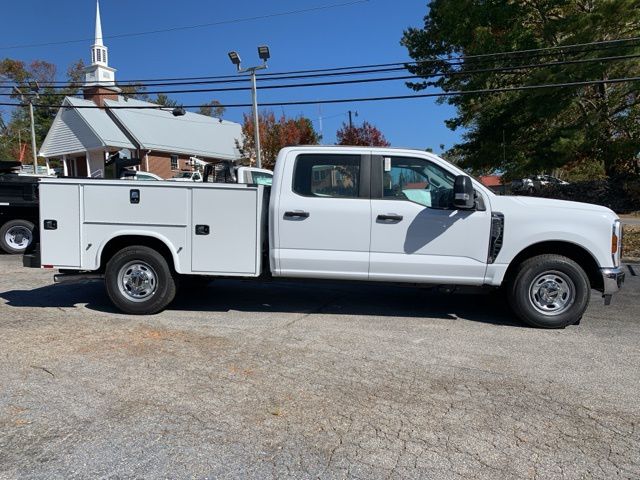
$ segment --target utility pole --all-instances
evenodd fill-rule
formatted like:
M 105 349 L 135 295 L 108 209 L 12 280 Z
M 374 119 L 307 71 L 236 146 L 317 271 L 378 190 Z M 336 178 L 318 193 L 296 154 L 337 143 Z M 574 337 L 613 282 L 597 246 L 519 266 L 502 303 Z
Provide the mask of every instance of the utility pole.
M 33 159 L 34 170 L 34 174 L 36 175 L 38 174 L 37 167 L 38 169 L 37 156 L 36 142 L 35 135 L 35 127 L 33 107 L 33 101 L 31 96 L 29 99 L 29 108 L 31 128 L 31 140 Z
M 323 133 L 323 124 L 322 109 L 321 104 L 318 104 L 319 118 L 319 124 L 320 136 L 320 140 L 322 143 Z
M 38 166 L 37 161 L 37 150 L 35 134 L 35 124 L 33 106 L 33 98 L 39 98 L 39 86 L 37 81 L 29 82 L 30 92 L 25 95 L 18 87 L 14 87 L 14 93 L 20 96 L 22 103 L 28 102 L 29 106 L 30 123 L 31 133 L 31 142 L 33 161 L 34 174 L 37 174 L 37 170 Z
M 262 168 L 259 127 L 259 120 L 257 94 L 256 71 L 268 68 L 267 67 L 267 61 L 270 57 L 270 52 L 268 46 L 264 45 L 258 47 L 259 58 L 263 61 L 262 65 L 241 69 L 241 60 L 237 52 L 233 51 L 229 52 L 228 55 L 231 61 L 237 68 L 238 73 L 250 73 L 252 91 L 252 109 L 254 125 L 254 138 L 256 154 L 256 168 Z
M 353 128 L 352 113 L 355 114 L 355 117 L 359 116 L 357 111 L 353 112 L 350 110 L 348 111 L 349 121 L 349 127 L 352 128 Z
M 505 135 L 505 131 L 503 127 L 502 132 L 502 141 L 503 159 L 503 169 L 506 164 L 506 148 Z

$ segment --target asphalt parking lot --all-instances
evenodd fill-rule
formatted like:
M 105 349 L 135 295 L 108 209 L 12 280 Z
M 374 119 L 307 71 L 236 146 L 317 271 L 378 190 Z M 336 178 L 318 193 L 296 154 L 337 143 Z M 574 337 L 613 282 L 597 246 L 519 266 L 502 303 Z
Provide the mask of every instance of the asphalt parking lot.
M 51 272 L 21 268 L 20 257 L 0 257 L 0 478 L 112 478 L 553 478 L 640 478 L 640 277 L 631 276 L 611 307 L 604 307 L 596 293 L 582 323 L 556 332 L 524 328 L 511 317 L 496 296 L 483 294 L 444 294 L 410 288 L 288 282 L 267 284 L 223 280 L 182 294 L 169 311 L 150 317 L 131 317 L 114 312 L 100 284 L 53 286 Z

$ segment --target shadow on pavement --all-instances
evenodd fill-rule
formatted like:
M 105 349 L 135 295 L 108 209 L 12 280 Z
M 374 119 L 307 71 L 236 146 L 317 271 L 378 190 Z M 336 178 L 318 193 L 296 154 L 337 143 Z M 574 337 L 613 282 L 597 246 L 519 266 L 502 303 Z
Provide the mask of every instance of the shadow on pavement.
M 298 282 L 286 281 L 261 282 L 236 280 L 216 280 L 207 285 L 203 283 L 193 287 L 183 287 L 167 310 L 182 311 L 219 312 L 234 311 L 258 313 L 316 313 L 342 315 L 429 318 L 457 320 L 459 318 L 482 323 L 522 327 L 521 323 L 508 311 L 505 301 L 497 294 L 476 290 L 469 293 L 444 293 L 435 289 L 364 284 L 366 285 L 302 281 Z M 0 294 L 10 307 L 53 308 L 71 308 L 78 304 L 87 304 L 87 309 L 108 313 L 118 313 L 107 298 L 102 281 L 84 284 L 66 285 L 50 285 L 30 290 L 12 290 Z

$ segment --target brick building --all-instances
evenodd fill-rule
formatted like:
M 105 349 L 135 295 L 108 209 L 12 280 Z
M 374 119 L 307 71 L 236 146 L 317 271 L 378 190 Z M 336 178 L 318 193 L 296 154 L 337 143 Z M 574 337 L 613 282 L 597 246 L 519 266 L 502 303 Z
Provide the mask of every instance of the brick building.
M 66 97 L 38 153 L 47 160 L 58 159 L 62 161 L 65 176 L 105 177 L 105 161 L 116 152 L 141 160 L 140 170 L 152 172 L 167 179 L 182 170 L 188 170 L 192 168 L 194 158 L 209 162 L 224 160 L 238 161 L 242 159 L 236 145 L 242 137 L 240 124 L 189 112 L 182 116 L 174 116 L 171 108 L 124 97 L 115 82 L 115 69 L 108 66 L 108 48 L 103 44 L 99 7 L 97 3 L 95 38 L 91 51 L 91 64 L 85 70 L 85 79 L 83 87 L 83 98 Z

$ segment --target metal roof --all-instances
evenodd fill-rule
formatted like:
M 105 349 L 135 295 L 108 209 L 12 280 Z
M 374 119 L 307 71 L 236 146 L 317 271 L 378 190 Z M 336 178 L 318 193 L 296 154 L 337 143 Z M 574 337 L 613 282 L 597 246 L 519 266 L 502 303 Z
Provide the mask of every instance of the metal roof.
M 236 141 L 240 142 L 242 138 L 242 128 L 240 124 L 189 112 L 183 116 L 177 117 L 173 116 L 171 108 L 161 109 L 130 109 L 117 108 L 109 110 L 143 149 L 174 153 L 178 153 L 227 160 L 239 160 L 241 155 L 236 146 Z M 126 100 L 122 97 L 117 101 L 105 99 L 106 107 L 121 106 L 157 106 L 156 104 L 130 99 Z
M 95 108 L 78 109 L 61 107 L 58 112 L 50 129 L 40 149 L 39 155 L 45 157 L 54 157 L 69 154 L 81 153 L 94 149 L 103 147 L 135 149 L 134 145 L 128 140 L 126 136 L 117 126 L 104 110 Z M 70 97 L 66 97 L 63 103 L 64 106 L 96 106 L 93 102 L 86 100 Z

